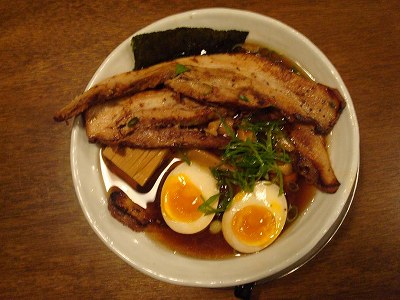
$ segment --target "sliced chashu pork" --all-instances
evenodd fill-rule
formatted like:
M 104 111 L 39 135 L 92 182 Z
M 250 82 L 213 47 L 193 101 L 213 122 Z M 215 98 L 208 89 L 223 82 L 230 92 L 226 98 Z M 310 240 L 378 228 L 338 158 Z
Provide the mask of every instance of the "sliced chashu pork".
M 226 106 L 253 109 L 263 108 L 271 106 L 278 108 L 289 121 L 295 121 L 313 124 L 318 132 L 326 134 L 333 128 L 344 106 L 344 101 L 337 91 L 298 75 L 283 67 L 257 55 L 239 53 L 235 54 L 224 54 L 190 57 L 177 60 L 177 62 L 184 65 L 187 71 L 165 82 L 165 84 L 176 91 L 192 98 Z
M 344 106 L 344 102 L 340 95 L 334 90 L 293 73 L 286 69 L 259 56 L 251 54 L 235 53 L 237 54 L 222 54 L 188 57 L 169 62 L 163 63 L 141 70 L 128 72 L 109 78 L 98 84 L 74 99 L 69 104 L 54 115 L 54 119 L 58 121 L 66 120 L 81 113 L 97 103 L 132 94 L 164 84 L 178 92 L 195 99 L 231 107 L 233 106 L 242 108 L 255 109 L 273 106 L 277 108 L 291 121 L 298 121 L 313 124 L 319 133 L 327 133 L 333 128 Z
M 102 81 L 80 95 L 76 97 L 69 103 L 55 114 L 53 117 L 55 121 L 64 121 L 80 114 L 93 105 L 121 97 L 134 94 L 149 89 L 153 89 L 167 80 L 176 76 L 175 70 L 176 66 L 176 62 L 166 62 L 141 70 L 127 72 L 113 76 Z
M 213 137 L 198 129 L 191 129 L 187 127 L 200 126 L 233 113 L 222 107 L 214 107 L 200 104 L 186 97 L 182 97 L 173 91 L 164 88 L 159 90 L 150 90 L 138 93 L 132 96 L 120 98 L 113 101 L 104 102 L 91 107 L 85 113 L 85 122 L 87 135 L 90 142 L 98 142 L 105 145 L 122 144 L 139 147 L 154 148 L 180 146 L 184 147 L 219 148 L 224 144 L 226 139 L 219 137 Z
M 153 214 L 151 210 L 145 209 L 141 207 L 135 203 L 123 192 L 116 189 L 111 191 L 110 195 L 108 198 L 108 209 L 112 216 L 128 227 L 135 231 L 141 231 L 152 222 L 156 222 L 160 220 L 157 215 Z
M 322 191 L 330 193 L 335 193 L 340 185 L 339 181 L 337 179 L 331 164 L 324 137 L 315 133 L 312 126 L 297 124 L 296 123 L 290 131 L 289 135 L 295 146 L 295 159 L 294 164 L 298 172 L 307 179 L 307 181 L 317 186 Z

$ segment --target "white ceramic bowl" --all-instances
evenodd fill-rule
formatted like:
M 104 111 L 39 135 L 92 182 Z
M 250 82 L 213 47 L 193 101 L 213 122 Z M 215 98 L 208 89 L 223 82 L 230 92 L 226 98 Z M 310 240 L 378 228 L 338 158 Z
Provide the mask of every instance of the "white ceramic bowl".
M 211 27 L 215 29 L 236 29 L 249 31 L 248 40 L 267 46 L 298 62 L 312 74 L 318 82 L 338 89 L 345 99 L 347 105 L 331 134 L 329 150 L 332 164 L 341 185 L 337 193 L 331 195 L 318 192 L 308 208 L 291 227 L 280 236 L 274 244 L 259 253 L 217 261 L 196 259 L 180 255 L 158 245 L 141 233 L 135 233 L 111 217 L 108 211 L 106 193 L 99 170 L 98 146 L 88 143 L 81 118 L 76 118 L 72 131 L 71 144 L 71 166 L 76 192 L 85 216 L 93 229 L 107 246 L 129 264 L 140 271 L 159 280 L 181 285 L 208 287 L 227 287 L 262 280 L 267 280 L 283 275 L 296 269 L 317 253 L 326 243 L 338 228 L 350 205 L 357 181 L 359 160 L 359 134 L 356 116 L 350 96 L 340 76 L 332 64 L 318 48 L 304 36 L 281 22 L 265 16 L 245 11 L 218 8 L 197 10 L 187 12 L 165 18 L 150 25 L 135 34 L 170 29 L 182 26 L 201 27 Z M 134 64 L 131 52 L 129 37 L 110 54 L 94 75 L 87 88 L 106 77 L 132 69 Z

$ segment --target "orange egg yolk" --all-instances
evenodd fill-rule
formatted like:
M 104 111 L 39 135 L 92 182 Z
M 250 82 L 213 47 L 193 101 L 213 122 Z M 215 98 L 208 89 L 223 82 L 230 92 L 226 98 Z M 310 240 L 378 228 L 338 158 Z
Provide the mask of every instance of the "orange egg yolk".
M 200 189 L 192 183 L 192 181 L 184 174 L 169 176 L 164 184 L 161 197 L 165 213 L 172 219 L 177 221 L 190 222 L 195 221 L 203 215 L 198 209 L 198 208 L 203 202 Z
M 249 205 L 236 212 L 233 218 L 232 223 L 232 228 L 233 232 L 239 240 L 246 244 L 250 245 L 259 246 L 271 243 L 276 237 L 276 222 L 274 217 L 271 211 L 267 207 L 258 205 Z

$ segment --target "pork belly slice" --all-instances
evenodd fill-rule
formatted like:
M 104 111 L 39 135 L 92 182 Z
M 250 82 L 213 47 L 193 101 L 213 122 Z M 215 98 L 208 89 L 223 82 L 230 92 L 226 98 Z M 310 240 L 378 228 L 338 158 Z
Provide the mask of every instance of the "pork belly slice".
M 144 231 L 144 229 L 152 222 L 157 220 L 150 214 L 148 210 L 144 209 L 135 203 L 130 199 L 119 189 L 114 189 L 110 194 L 108 201 L 108 208 L 112 216 L 126 226 L 137 232 Z
M 181 97 L 175 92 L 165 88 L 158 90 L 150 90 L 138 93 L 132 96 L 101 103 L 91 107 L 85 113 L 86 132 L 90 142 L 99 142 L 103 144 L 115 144 L 135 131 L 147 128 L 163 128 L 175 126 L 186 127 L 206 124 L 221 117 L 224 117 L 231 113 L 227 109 L 219 107 L 213 107 L 198 103 L 186 97 Z M 154 142 L 148 143 L 144 144 L 154 144 Z
M 312 126 L 307 125 L 295 124 L 289 134 L 289 135 L 295 146 L 294 165 L 298 173 L 304 176 L 308 182 L 313 184 L 319 188 L 322 191 L 329 193 L 335 193 L 340 185 L 332 168 L 325 142 L 325 137 L 314 133 Z
M 155 88 L 166 80 L 175 76 L 176 76 L 175 68 L 177 64 L 174 62 L 166 62 L 142 70 L 132 71 L 116 75 L 102 81 L 80 95 L 76 97 L 69 103 L 55 114 L 53 118 L 56 121 L 64 121 L 80 114 L 90 107 L 98 103 L 124 96 L 129 95 L 148 89 Z
M 281 110 L 288 120 L 313 123 L 318 132 L 327 133 L 331 130 L 339 117 L 345 103 L 339 93 L 335 90 L 295 74 L 279 65 L 259 56 L 252 54 L 236 53 L 234 54 L 218 54 L 181 58 L 174 61 L 159 64 L 145 69 L 123 73 L 112 77 L 101 82 L 74 99 L 53 116 L 56 121 L 66 120 L 83 112 L 90 107 L 98 103 L 133 94 L 165 84 L 176 91 L 195 99 L 232 107 L 255 109 L 273 106 Z M 187 68 L 176 68 L 181 65 Z
M 319 133 L 327 133 L 332 129 L 344 108 L 345 102 L 337 91 L 328 87 L 298 75 L 285 68 L 262 57 L 254 54 L 235 53 L 236 54 L 223 54 L 189 57 L 176 60 L 176 62 L 185 66 L 185 71 L 175 77 L 168 79 L 164 84 L 172 89 L 189 97 L 226 106 L 253 109 L 263 108 L 273 106 L 279 109 L 289 121 L 296 121 L 313 124 Z

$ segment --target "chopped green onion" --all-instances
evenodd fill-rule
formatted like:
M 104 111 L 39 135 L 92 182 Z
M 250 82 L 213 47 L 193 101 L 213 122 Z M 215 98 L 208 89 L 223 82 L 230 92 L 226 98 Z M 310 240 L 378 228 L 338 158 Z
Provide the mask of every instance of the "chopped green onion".
M 132 127 L 138 123 L 139 122 L 139 118 L 138 117 L 134 117 L 128 121 L 127 125 L 128 127 Z
M 191 165 L 191 161 L 188 156 L 186 151 L 181 153 L 183 154 L 181 156 L 183 157 L 181 157 L 184 162 L 188 165 L 190 166 Z
M 214 209 L 212 206 L 212 204 L 218 200 L 220 196 L 220 194 L 215 194 L 208 199 L 206 200 L 202 195 L 203 202 L 199 207 L 198 209 L 207 215 L 208 214 L 219 212 L 218 209 Z
M 175 73 L 177 75 L 179 75 L 186 72 L 190 70 L 189 68 L 188 68 L 184 65 L 180 64 L 176 64 Z
M 249 100 L 245 95 L 241 94 L 239 97 L 240 100 L 247 102 L 249 102 Z
M 211 170 L 219 185 L 221 190 L 220 201 L 216 212 L 224 211 L 228 206 L 232 199 L 235 193 L 235 188 L 239 188 L 246 192 L 252 192 L 254 188 L 255 183 L 260 180 L 267 180 L 276 183 L 280 188 L 280 194 L 283 194 L 283 176 L 278 166 L 278 163 L 290 163 L 290 156 L 283 150 L 279 149 L 276 144 L 277 139 L 284 135 L 282 129 L 283 121 L 275 121 L 252 123 L 249 121 L 243 122 L 241 128 L 253 131 L 256 138 L 254 141 L 249 139 L 243 141 L 236 137 L 230 127 L 226 125 L 222 118 L 221 121 L 231 139 L 222 156 L 223 164 L 231 166 L 231 169 L 216 167 Z

